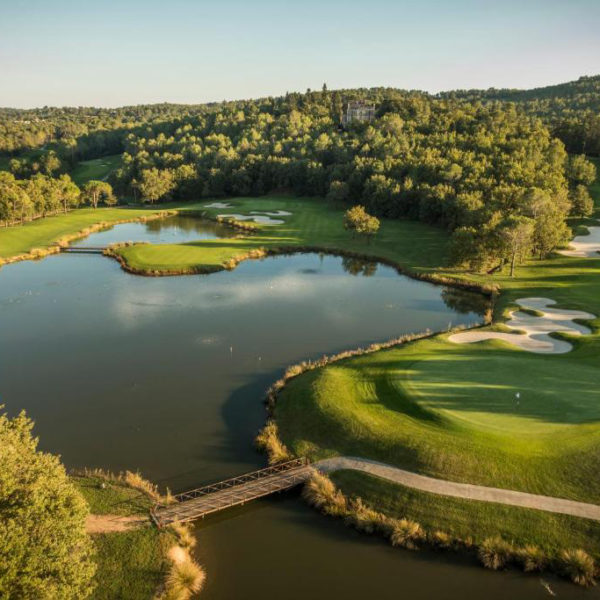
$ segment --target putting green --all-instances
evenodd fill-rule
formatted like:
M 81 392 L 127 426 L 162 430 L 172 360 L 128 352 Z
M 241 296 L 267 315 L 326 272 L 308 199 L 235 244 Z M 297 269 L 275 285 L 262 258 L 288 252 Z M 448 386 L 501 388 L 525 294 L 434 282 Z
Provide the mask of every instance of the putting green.
M 594 366 L 577 359 L 532 355 L 523 351 L 496 349 L 493 343 L 486 344 L 485 350 L 481 345 L 477 351 L 446 347 L 443 352 L 429 353 L 426 359 L 415 361 L 402 375 L 393 378 L 392 383 L 400 393 L 410 395 L 422 406 L 464 424 L 480 429 L 489 429 L 510 434 L 527 435 L 546 434 L 571 428 L 579 424 L 600 421 L 600 402 L 598 386 L 600 379 L 600 365 Z

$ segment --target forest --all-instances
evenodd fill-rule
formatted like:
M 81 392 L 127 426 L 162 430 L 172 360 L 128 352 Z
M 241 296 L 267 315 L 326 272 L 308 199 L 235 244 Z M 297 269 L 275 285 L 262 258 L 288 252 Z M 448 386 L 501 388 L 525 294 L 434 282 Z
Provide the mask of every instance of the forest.
M 433 96 L 426 93 L 383 88 L 331 91 L 324 85 L 322 90 L 287 94 L 282 97 L 191 106 L 165 104 L 114 109 L 48 109 L 0 111 L 0 142 L 9 172 L 0 175 L 0 222 L 11 223 L 73 207 L 83 200 L 66 175 L 79 160 L 122 152 L 122 164 L 108 179 L 118 196 L 144 202 L 254 195 L 283 191 L 349 205 L 360 204 L 377 217 L 415 219 L 452 231 L 451 262 L 486 271 L 534 255 L 542 257 L 569 240 L 568 216 L 589 216 L 594 206 L 586 187 L 595 180 L 595 167 L 583 154 L 597 154 L 590 120 L 598 119 L 600 76 L 559 86 L 521 92 L 508 90 L 460 91 Z M 375 104 L 377 111 L 374 121 L 341 127 L 341 115 L 347 101 L 360 99 Z M 111 202 L 113 193 L 105 189 L 104 196 Z

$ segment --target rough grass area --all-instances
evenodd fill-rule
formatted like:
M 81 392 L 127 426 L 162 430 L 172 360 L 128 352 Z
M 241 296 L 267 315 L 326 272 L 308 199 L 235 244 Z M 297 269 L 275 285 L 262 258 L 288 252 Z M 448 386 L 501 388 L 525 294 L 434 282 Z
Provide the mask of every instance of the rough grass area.
M 86 500 L 92 514 L 107 514 L 128 516 L 138 514 L 147 514 L 153 503 L 152 499 L 145 493 L 128 485 L 122 481 L 108 481 L 106 477 L 72 475 L 72 479 Z
M 165 578 L 169 567 L 167 552 L 174 542 L 174 536 L 166 531 L 158 531 L 148 520 L 148 525 L 123 532 L 92 535 L 97 552 L 96 559 L 98 567 L 95 579 L 96 588 L 91 597 L 94 600 L 136 600 L 144 598 L 152 598 Z M 92 514 L 130 515 L 147 515 L 152 500 L 145 494 L 118 481 L 110 481 L 104 477 L 73 476 L 73 480 L 86 499 Z
M 93 536 L 97 551 L 98 569 L 96 575 L 97 588 L 91 598 L 95 600 L 136 600 L 153 598 L 157 589 L 163 581 L 169 566 L 166 556 L 167 551 L 172 542 L 171 536 L 160 532 L 154 528 L 149 526 L 144 528 L 130 531 Z
M 70 174 L 74 182 L 80 186 L 90 180 L 104 180 L 110 173 L 121 165 L 122 159 L 122 154 L 116 154 L 86 161 L 82 161 L 74 168 Z
M 600 558 L 600 523 L 592 520 L 497 504 L 446 497 L 410 489 L 374 476 L 353 471 L 341 471 L 332 475 L 332 479 L 346 496 L 360 496 L 366 504 L 393 518 L 405 518 L 418 522 L 424 529 L 432 531 L 438 529 L 455 537 L 464 539 L 471 538 L 475 545 L 479 545 L 487 538 L 498 535 L 518 546 L 536 544 L 549 555 L 557 557 L 564 548 L 582 548 L 596 558 Z
M 27 223 L 0 229 L 0 258 L 6 259 L 14 256 L 28 253 L 37 248 L 45 249 L 53 245 L 62 237 L 74 234 L 98 223 L 104 222 L 108 223 L 144 217 L 149 216 L 164 209 L 164 205 L 160 207 L 138 208 L 84 208 L 75 210 L 65 214 L 43 218 Z

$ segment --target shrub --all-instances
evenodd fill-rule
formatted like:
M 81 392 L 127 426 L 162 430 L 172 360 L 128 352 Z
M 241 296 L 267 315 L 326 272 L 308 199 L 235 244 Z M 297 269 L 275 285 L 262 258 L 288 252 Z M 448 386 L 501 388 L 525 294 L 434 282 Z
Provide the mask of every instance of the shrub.
M 487 568 L 497 570 L 504 568 L 510 561 L 513 557 L 514 551 L 512 545 L 499 537 L 487 538 L 479 548 L 478 555 L 480 562 Z
M 583 549 L 574 549 L 561 552 L 560 559 L 560 566 L 563 574 L 579 585 L 586 586 L 594 585 L 595 565 L 593 560 Z
M 425 533 L 420 524 L 416 522 L 406 519 L 394 520 L 393 528 L 390 537 L 390 541 L 393 546 L 400 547 L 413 550 L 417 549 L 417 544 L 425 538 Z

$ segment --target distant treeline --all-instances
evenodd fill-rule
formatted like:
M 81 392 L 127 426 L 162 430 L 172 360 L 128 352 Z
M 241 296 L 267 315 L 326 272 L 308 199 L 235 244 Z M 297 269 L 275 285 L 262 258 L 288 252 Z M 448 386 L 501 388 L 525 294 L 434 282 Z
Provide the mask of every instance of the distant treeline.
M 263 99 L 194 106 L 160 105 L 113 110 L 85 109 L 48 109 L 38 117 L 58 123 L 70 119 L 79 127 L 89 120 L 83 135 L 56 129 L 54 136 L 60 138 L 35 157 L 35 153 L 11 159 L 10 169 L 20 180 L 27 180 L 39 172 L 53 177 L 68 170 L 69 160 L 123 151 L 123 165 L 110 178 L 118 193 L 145 201 L 262 194 L 283 189 L 301 195 L 322 196 L 341 203 L 364 205 L 371 214 L 392 218 L 410 218 L 447 228 L 453 233 L 452 260 L 478 268 L 493 268 L 508 258 L 514 263 L 533 253 L 543 256 L 568 239 L 567 215 L 589 215 L 593 206 L 586 187 L 595 179 L 595 167 L 582 156 L 568 156 L 563 142 L 555 137 L 543 120 L 567 118 L 558 108 L 570 94 L 578 98 L 572 111 L 595 111 L 594 91 L 600 78 L 587 78 L 566 86 L 568 90 L 536 92 L 535 98 L 510 91 L 456 92 L 435 97 L 422 93 L 379 88 L 336 91 L 323 90 Z M 342 128 L 339 122 L 345 103 L 358 98 L 377 105 L 376 119 Z M 1 113 L 14 127 L 19 111 Z

